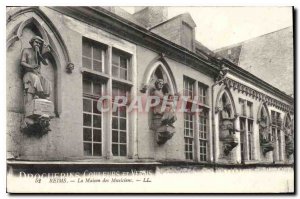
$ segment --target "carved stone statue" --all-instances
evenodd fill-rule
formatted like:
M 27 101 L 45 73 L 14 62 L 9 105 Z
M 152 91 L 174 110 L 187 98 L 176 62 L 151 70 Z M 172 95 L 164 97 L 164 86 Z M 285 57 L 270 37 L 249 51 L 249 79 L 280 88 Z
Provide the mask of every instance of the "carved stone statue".
M 229 102 L 223 102 L 223 108 L 217 108 L 218 112 L 219 110 L 220 118 L 220 125 L 221 141 L 223 141 L 224 147 L 224 154 L 227 155 L 228 155 L 230 151 L 238 145 L 238 140 L 235 136 L 235 132 L 240 130 L 235 128 L 235 124 L 234 123 L 237 117 L 238 116 L 231 116 L 233 115 L 231 111 L 232 110 L 231 105 Z
M 50 117 L 53 116 L 54 108 L 53 103 L 49 99 L 51 91 L 51 85 L 49 81 L 41 74 L 41 63 L 48 65 L 43 55 L 50 50 L 49 46 L 45 45 L 43 40 L 40 36 L 35 36 L 30 40 L 31 48 L 26 48 L 22 50 L 21 61 L 21 65 L 24 72 L 23 79 L 25 99 L 25 117 L 24 122 L 22 126 L 22 131 L 32 134 L 37 134 L 42 135 L 50 131 L 49 124 L 50 126 Z
M 284 125 L 285 141 L 285 149 L 287 157 L 288 157 L 294 153 L 294 142 L 293 131 L 292 122 L 289 120 L 287 120 L 285 126 Z
M 151 96 L 155 96 L 159 98 L 160 102 L 157 106 L 153 107 L 153 111 L 151 129 L 155 131 L 157 135 L 157 143 L 160 144 L 164 144 L 167 140 L 171 139 L 173 135 L 175 132 L 175 128 L 173 124 L 177 119 L 172 106 L 171 103 L 173 99 L 172 100 L 172 95 L 163 92 L 164 82 L 162 79 L 157 79 L 153 88 L 150 89 L 150 94 Z M 168 96 L 168 102 L 166 106 L 165 110 L 162 110 L 162 104 L 165 96 Z
M 261 116 L 258 120 L 259 127 L 259 131 L 260 145 L 262 147 L 262 151 L 264 155 L 269 152 L 274 150 L 274 144 L 270 139 L 268 136 L 269 134 L 269 126 L 267 117 L 263 112 Z
M 21 57 L 21 65 L 25 72 L 23 78 L 24 88 L 26 96 L 26 102 L 30 102 L 35 98 L 40 98 L 45 99 L 49 97 L 51 92 L 51 87 L 50 83 L 47 79 L 42 76 L 41 71 L 41 63 L 45 64 L 43 65 L 48 65 L 46 61 L 42 55 L 44 47 L 44 40 L 38 36 L 34 36 L 30 41 L 29 43 L 30 43 L 32 47 L 23 49 Z

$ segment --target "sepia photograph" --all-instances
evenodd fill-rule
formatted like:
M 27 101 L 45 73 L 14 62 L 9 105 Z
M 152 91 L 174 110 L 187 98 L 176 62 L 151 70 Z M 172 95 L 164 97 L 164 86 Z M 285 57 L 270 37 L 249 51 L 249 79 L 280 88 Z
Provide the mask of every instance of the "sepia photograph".
M 294 61 L 295 43 L 294 6 L 239 7 L 233 6 L 180 7 L 174 6 L 6 6 L 6 188 L 8 193 L 220 193 L 266 193 L 295 194 L 295 104 Z

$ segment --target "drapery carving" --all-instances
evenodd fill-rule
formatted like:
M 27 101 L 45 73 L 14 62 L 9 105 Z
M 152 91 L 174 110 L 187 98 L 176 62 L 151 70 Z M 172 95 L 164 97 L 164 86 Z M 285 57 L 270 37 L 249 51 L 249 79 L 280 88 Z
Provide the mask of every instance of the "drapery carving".
M 260 108 L 258 113 L 258 117 L 257 122 L 259 126 L 259 131 L 260 145 L 262 149 L 262 151 L 264 155 L 269 152 L 274 150 L 274 143 L 271 139 L 270 128 L 270 118 L 265 104 L 262 104 Z
M 229 97 L 227 92 L 225 91 L 220 98 L 218 103 L 218 107 L 216 108 L 217 112 L 219 115 L 219 123 L 220 141 L 222 141 L 224 146 L 224 154 L 227 155 L 231 152 L 230 151 L 238 145 L 238 140 L 235 135 L 235 131 L 239 131 L 235 126 L 235 122 L 238 116 L 234 114 L 233 107 L 232 103 Z
M 172 75 L 167 68 L 168 68 L 167 64 L 162 64 L 166 62 L 163 57 L 159 57 L 159 61 L 149 67 L 146 72 L 144 82 L 140 90 L 142 93 L 146 93 L 154 99 L 160 101 L 157 105 L 151 109 L 149 115 L 150 129 L 154 131 L 156 136 L 156 140 L 157 144 L 161 145 L 165 143 L 172 138 L 175 132 L 174 124 L 177 119 L 174 109 L 173 105 L 174 95 L 177 91 L 174 79 Z M 163 106 L 164 102 L 166 106 Z
M 46 54 L 50 52 L 50 48 L 40 36 L 34 36 L 29 42 L 32 48 L 23 48 L 21 56 L 21 66 L 23 70 L 23 75 L 24 95 L 25 117 L 22 126 L 22 130 L 26 133 L 31 135 L 35 135 L 42 136 L 52 129 L 50 129 L 50 120 L 54 115 L 54 107 L 53 102 L 50 101 L 51 90 L 52 90 L 50 81 L 41 73 L 42 63 L 45 68 L 48 64 L 46 60 Z
M 294 154 L 294 130 L 293 123 L 289 115 L 288 113 L 285 119 L 285 123 L 283 128 L 285 139 L 285 146 L 286 156 L 288 157 L 293 154 Z

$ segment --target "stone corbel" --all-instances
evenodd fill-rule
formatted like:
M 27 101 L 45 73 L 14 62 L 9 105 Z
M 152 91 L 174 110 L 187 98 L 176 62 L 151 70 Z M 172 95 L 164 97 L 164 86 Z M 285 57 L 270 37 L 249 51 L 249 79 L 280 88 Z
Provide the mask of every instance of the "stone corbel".
M 269 152 L 274 150 L 274 143 L 270 141 L 269 142 L 261 143 L 260 146 L 262 147 L 263 155 L 265 155 Z
M 50 121 L 54 116 L 54 107 L 52 102 L 48 100 L 44 99 L 33 99 L 31 102 L 25 105 L 25 116 L 22 122 L 21 127 L 21 131 L 29 136 L 41 137 L 51 131 L 50 126 Z
M 224 138 L 222 140 L 224 144 L 224 154 L 227 155 L 238 145 L 238 140 L 236 136 L 234 135 L 229 135 Z
M 143 93 L 147 93 L 145 92 L 149 89 L 149 85 L 145 84 L 142 84 L 141 87 L 140 92 Z
M 68 73 L 72 73 L 72 71 L 73 71 L 75 67 L 73 63 L 69 62 L 68 64 L 67 62 L 66 69 L 67 74 Z
M 222 108 L 220 107 L 215 107 L 215 114 L 217 114 L 222 111 Z

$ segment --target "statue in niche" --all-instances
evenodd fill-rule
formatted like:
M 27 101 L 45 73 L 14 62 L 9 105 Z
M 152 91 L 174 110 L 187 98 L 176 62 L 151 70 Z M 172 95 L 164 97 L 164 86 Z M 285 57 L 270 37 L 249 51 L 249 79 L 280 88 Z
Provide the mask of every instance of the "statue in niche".
M 168 93 L 168 91 L 163 92 L 163 88 L 165 84 L 163 80 L 164 79 L 157 79 L 154 84 L 154 85 L 155 86 L 150 89 L 150 94 L 151 96 L 155 96 L 159 98 L 160 102 L 157 106 L 153 107 L 151 129 L 155 131 L 157 135 L 157 142 L 159 145 L 164 144 L 167 140 L 171 139 L 173 135 L 175 132 L 175 128 L 173 124 L 177 119 L 177 118 L 174 112 L 173 106 L 171 105 L 173 101 L 173 96 Z M 168 100 L 165 110 L 162 110 L 162 104 L 164 99 Z M 164 97 L 167 96 L 167 98 Z
M 228 99 L 227 99 L 224 94 L 221 101 L 221 104 L 224 106 L 221 108 L 217 108 L 218 112 L 219 112 L 220 124 L 221 141 L 223 141 L 224 145 L 224 154 L 227 155 L 228 155 L 230 151 L 238 145 L 238 140 L 235 136 L 235 132 L 238 131 L 239 133 L 239 130 L 235 128 L 235 124 L 234 123 L 237 117 L 237 116 L 232 117 L 232 108 L 230 102 L 228 102 Z
M 25 100 L 24 98 L 25 106 L 25 118 L 22 127 L 23 131 L 32 134 L 44 135 L 49 131 L 50 119 L 53 115 L 54 109 L 53 103 L 49 99 L 51 92 L 51 85 L 49 81 L 41 74 L 41 64 L 48 65 L 44 56 L 48 52 L 50 51 L 50 47 L 44 43 L 44 40 L 38 36 L 34 36 L 30 41 L 31 48 L 26 48 L 22 50 L 21 61 L 21 66 L 24 72 L 23 78 L 24 90 Z
M 285 137 L 285 146 L 286 144 L 285 148 L 287 157 L 288 157 L 294 153 L 294 143 L 293 130 L 292 123 L 290 119 L 286 119 L 286 122 L 284 127 Z
M 263 152 L 264 155 L 269 152 L 274 150 L 274 145 L 272 141 L 270 140 L 269 133 L 269 124 L 267 115 L 266 110 L 265 112 L 262 108 L 260 118 L 258 120 L 259 128 L 259 132 L 260 144 L 262 148 Z

